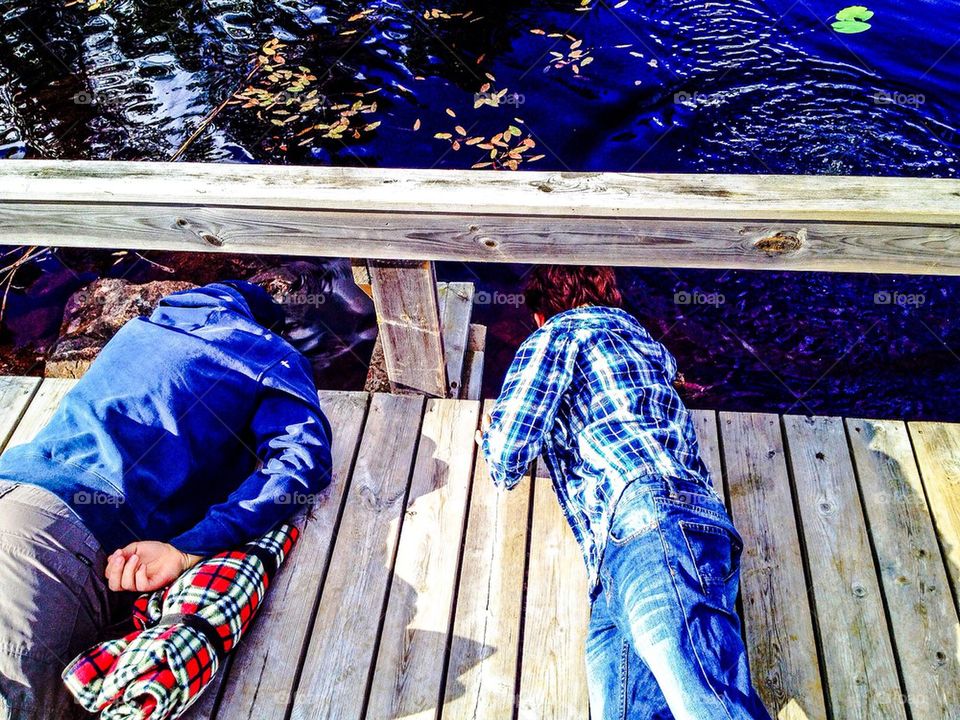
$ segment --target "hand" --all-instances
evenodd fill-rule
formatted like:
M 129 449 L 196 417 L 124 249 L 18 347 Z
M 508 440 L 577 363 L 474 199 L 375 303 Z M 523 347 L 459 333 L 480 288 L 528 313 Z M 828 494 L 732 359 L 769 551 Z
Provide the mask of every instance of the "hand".
M 117 550 L 108 557 L 105 573 L 110 589 L 114 591 L 126 591 L 147 592 L 159 589 L 171 583 L 181 574 L 199 561 L 201 556 L 184 553 L 168 543 L 152 541 L 133 542 L 125 547 Z
M 475 440 L 478 445 L 482 445 L 483 439 L 484 436 L 489 429 L 491 424 L 491 415 L 487 413 L 482 416 L 481 421 L 480 429 L 477 430 L 475 434 Z

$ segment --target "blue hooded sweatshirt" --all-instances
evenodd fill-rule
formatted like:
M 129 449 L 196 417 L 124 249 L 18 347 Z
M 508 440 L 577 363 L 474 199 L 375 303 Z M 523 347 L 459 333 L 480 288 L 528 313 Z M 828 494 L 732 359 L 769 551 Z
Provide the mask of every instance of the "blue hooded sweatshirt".
M 0 478 L 41 486 L 55 493 L 74 509 L 108 553 L 137 539 L 166 541 L 185 552 L 205 556 L 243 543 L 289 517 L 331 482 L 331 436 L 306 359 L 273 330 L 282 325 L 282 312 L 263 289 L 245 282 L 233 281 L 182 291 L 164 298 L 150 317 L 131 320 L 108 342 L 87 372 L 63 400 L 53 417 L 31 442 L 10 449 L 0 457 Z

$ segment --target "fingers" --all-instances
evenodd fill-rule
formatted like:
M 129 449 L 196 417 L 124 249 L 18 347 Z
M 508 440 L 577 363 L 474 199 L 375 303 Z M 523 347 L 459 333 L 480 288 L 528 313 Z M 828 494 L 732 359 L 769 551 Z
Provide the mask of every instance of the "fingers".
M 475 433 L 475 441 L 477 445 L 482 445 L 483 439 L 483 431 L 478 429 Z
M 124 558 L 119 550 L 113 553 L 108 560 L 105 571 L 105 576 L 108 581 L 108 585 L 111 591 L 121 591 L 122 573 L 124 566 Z
M 121 580 L 121 589 L 124 590 L 132 591 L 137 589 L 136 582 L 136 574 L 137 570 L 140 565 L 140 559 L 138 555 L 132 554 L 126 561 L 123 568 Z
M 140 592 L 145 592 L 153 589 L 148 581 L 146 565 L 142 563 L 136 568 L 135 578 L 136 590 Z

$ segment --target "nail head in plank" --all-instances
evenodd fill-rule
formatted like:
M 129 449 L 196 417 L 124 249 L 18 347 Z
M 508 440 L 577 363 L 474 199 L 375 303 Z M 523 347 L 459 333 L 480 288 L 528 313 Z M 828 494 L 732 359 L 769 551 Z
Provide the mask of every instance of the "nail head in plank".
M 960 621 L 952 597 L 906 425 L 901 421 L 848 419 L 846 423 L 873 542 L 910 710 L 914 720 L 953 720 L 960 705 Z
M 474 435 L 478 426 L 480 406 L 478 402 L 447 399 L 427 402 L 405 516 L 400 532 L 394 571 L 365 720 L 390 720 L 401 717 L 413 720 L 433 720 L 436 716 L 444 673 L 443 660 L 448 642 L 456 588 L 456 580 L 474 457 Z
M 832 712 L 838 717 L 868 720 L 906 720 L 906 714 L 875 567 L 842 419 L 833 417 L 784 416 L 784 423 L 811 579 Z
M 516 679 L 530 498 L 531 478 L 528 473 L 512 491 L 500 490 L 494 485 L 482 454 L 478 452 L 475 465 L 468 523 L 464 548 L 442 716 L 442 720 L 482 720 L 512 717 L 517 696 Z M 483 413 L 492 412 L 494 402 L 489 400 L 484 403 Z
M 744 540 L 741 580 L 745 627 L 754 682 L 766 706 L 778 720 L 826 720 L 827 716 L 805 576 L 778 416 L 758 413 L 725 413 L 720 413 L 720 430 L 723 443 L 732 516 Z
M 322 391 L 320 395 L 321 407 L 335 431 L 331 485 L 313 505 L 307 517 L 298 516 L 295 521 L 301 532 L 297 545 L 272 584 L 253 626 L 236 651 L 223 690 L 217 717 L 227 720 L 246 718 L 258 720 L 284 720 L 315 607 L 328 561 L 351 467 L 358 450 L 369 397 L 366 393 Z
M 537 477 L 534 481 L 534 504 L 524 634 L 518 720 L 565 720 L 588 717 L 588 699 L 584 667 L 585 647 L 589 615 L 587 577 L 580 551 L 561 510 L 550 481 Z
M 391 526 L 402 516 L 418 437 L 424 401 L 422 397 L 378 394 L 372 398 L 329 568 L 292 708 L 292 720 L 323 717 L 327 720 L 360 720 L 375 653 L 394 558 L 388 549 Z

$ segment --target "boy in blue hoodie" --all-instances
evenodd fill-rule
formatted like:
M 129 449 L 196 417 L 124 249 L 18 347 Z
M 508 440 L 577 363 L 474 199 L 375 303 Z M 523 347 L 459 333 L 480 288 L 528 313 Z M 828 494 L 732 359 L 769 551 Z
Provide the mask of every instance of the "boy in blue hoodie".
M 491 417 L 478 437 L 495 484 L 512 489 L 542 449 L 558 499 L 583 553 L 589 575 L 591 618 L 585 654 L 592 720 L 766 720 L 770 718 L 753 687 L 735 606 L 742 542 L 712 484 L 708 470 L 700 458 L 694 425 L 673 385 L 677 369 L 675 359 L 621 305 L 613 271 L 609 268 L 541 266 L 531 272 L 525 299 L 539 328 L 521 345 L 509 370 Z
M 131 320 L 109 341 L 85 375 L 64 398 L 52 418 L 30 443 L 11 448 L 0 457 L 0 718 L 61 718 L 72 712 L 59 676 L 66 663 L 95 641 L 110 619 L 114 591 L 149 591 L 165 586 L 202 557 L 239 545 L 290 517 L 330 484 L 331 436 L 306 359 L 278 334 L 283 325 L 283 312 L 263 289 L 245 282 L 231 281 L 179 292 L 164 298 L 150 317 Z

